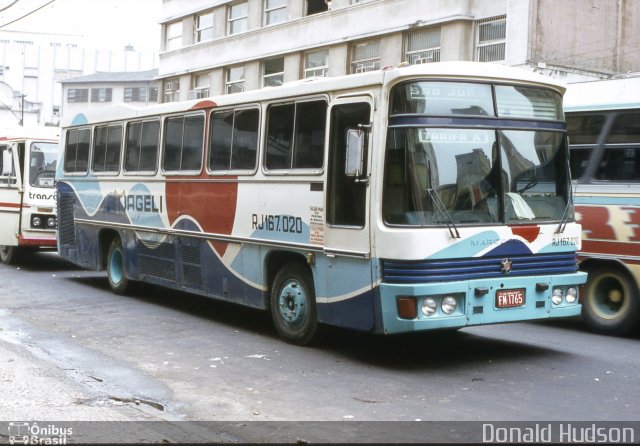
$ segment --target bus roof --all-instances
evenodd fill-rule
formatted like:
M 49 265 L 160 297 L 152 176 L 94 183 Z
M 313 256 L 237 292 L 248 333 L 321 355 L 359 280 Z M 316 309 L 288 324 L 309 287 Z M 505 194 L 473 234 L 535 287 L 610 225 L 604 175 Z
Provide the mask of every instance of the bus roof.
M 65 120 L 62 127 L 70 127 L 114 120 L 141 118 L 161 114 L 175 113 L 220 106 L 280 99 L 347 90 L 351 90 L 396 82 L 408 77 L 436 78 L 440 80 L 485 80 L 503 82 L 525 83 L 553 88 L 561 94 L 566 90 L 564 84 L 549 77 L 523 69 L 490 63 L 468 62 L 439 62 L 393 68 L 385 68 L 378 71 L 333 77 L 309 78 L 292 82 L 276 87 L 266 87 L 261 89 L 207 98 L 145 106 L 135 106 L 128 104 L 118 104 L 78 114 Z
M 572 112 L 602 110 L 614 110 L 623 109 L 640 108 L 640 76 L 628 78 L 611 80 L 594 81 L 570 84 L 568 86 L 564 102 L 564 108 L 566 112 Z
M 60 127 L 40 126 L 8 126 L 6 127 L 0 127 L 0 141 L 5 141 L 29 139 L 44 140 L 59 140 L 60 136 Z

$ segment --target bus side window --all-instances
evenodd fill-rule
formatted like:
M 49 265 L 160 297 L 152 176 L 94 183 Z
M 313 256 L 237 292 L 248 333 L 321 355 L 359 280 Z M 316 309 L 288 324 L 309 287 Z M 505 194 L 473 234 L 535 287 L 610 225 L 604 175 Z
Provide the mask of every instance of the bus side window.
M 605 151 L 596 175 L 597 180 L 624 182 L 636 182 L 640 181 L 640 171 L 637 170 L 640 166 L 640 150 L 637 148 L 614 148 L 608 147 Z
M 357 227 L 364 227 L 366 220 L 365 208 L 366 204 L 366 182 L 357 182 L 354 178 L 345 176 L 345 165 L 347 134 L 349 129 L 358 129 L 360 125 L 368 125 L 370 121 L 370 105 L 366 103 L 351 103 L 334 106 L 332 109 L 330 131 L 330 146 L 327 205 L 327 223 L 335 225 L 341 225 Z M 367 159 L 366 149 L 363 158 Z M 368 172 L 364 171 L 363 176 L 367 176 Z M 365 170 L 367 165 L 365 160 Z

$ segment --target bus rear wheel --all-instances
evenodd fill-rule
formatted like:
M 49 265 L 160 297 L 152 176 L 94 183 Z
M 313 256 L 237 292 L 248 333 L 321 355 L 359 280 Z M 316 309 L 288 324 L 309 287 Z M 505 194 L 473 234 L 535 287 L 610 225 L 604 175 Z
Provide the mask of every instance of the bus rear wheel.
M 589 270 L 589 276 L 585 291 L 585 295 L 582 301 L 582 316 L 588 327 L 593 331 L 605 334 L 621 336 L 627 334 L 636 327 L 640 319 L 640 303 L 636 286 L 629 276 L 619 269 L 610 267 Z
M 315 297 L 311 273 L 307 267 L 298 263 L 289 263 L 280 269 L 276 275 L 272 286 L 270 304 L 273 322 L 279 335 L 287 342 L 298 345 L 307 345 L 317 338 L 318 324 Z
M 10 265 L 17 263 L 19 255 L 19 248 L 16 246 L 12 246 L 2 245 L 0 248 L 0 261 L 5 264 Z
M 106 267 L 109 284 L 112 291 L 117 294 L 122 294 L 126 293 L 130 282 L 126 275 L 124 251 L 119 237 L 115 237 L 110 244 L 107 256 Z

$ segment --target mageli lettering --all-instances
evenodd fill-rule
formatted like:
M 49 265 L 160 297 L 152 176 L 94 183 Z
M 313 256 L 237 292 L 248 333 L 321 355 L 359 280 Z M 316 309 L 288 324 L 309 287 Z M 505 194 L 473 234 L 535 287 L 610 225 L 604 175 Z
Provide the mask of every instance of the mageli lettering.
M 152 195 L 142 195 L 133 194 L 129 195 L 126 195 L 126 211 L 149 212 L 162 212 L 162 197 L 155 197 Z

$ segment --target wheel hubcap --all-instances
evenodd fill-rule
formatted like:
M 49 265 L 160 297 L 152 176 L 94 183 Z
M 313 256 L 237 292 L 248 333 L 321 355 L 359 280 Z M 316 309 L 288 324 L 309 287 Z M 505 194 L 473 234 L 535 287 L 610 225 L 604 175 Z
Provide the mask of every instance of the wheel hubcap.
M 292 326 L 296 326 L 301 324 L 305 321 L 307 314 L 307 304 L 306 306 L 307 296 L 305 290 L 300 286 L 299 282 L 291 280 L 285 283 L 281 290 L 278 303 L 279 305 L 280 313 L 285 321 Z
M 593 312 L 599 317 L 605 319 L 614 319 L 623 313 L 628 301 L 623 284 L 615 276 L 608 276 L 602 278 L 594 284 L 593 303 Z
M 119 284 L 123 277 L 122 264 L 122 256 L 120 250 L 114 250 L 112 253 L 109 264 L 109 271 L 111 280 L 115 284 Z

